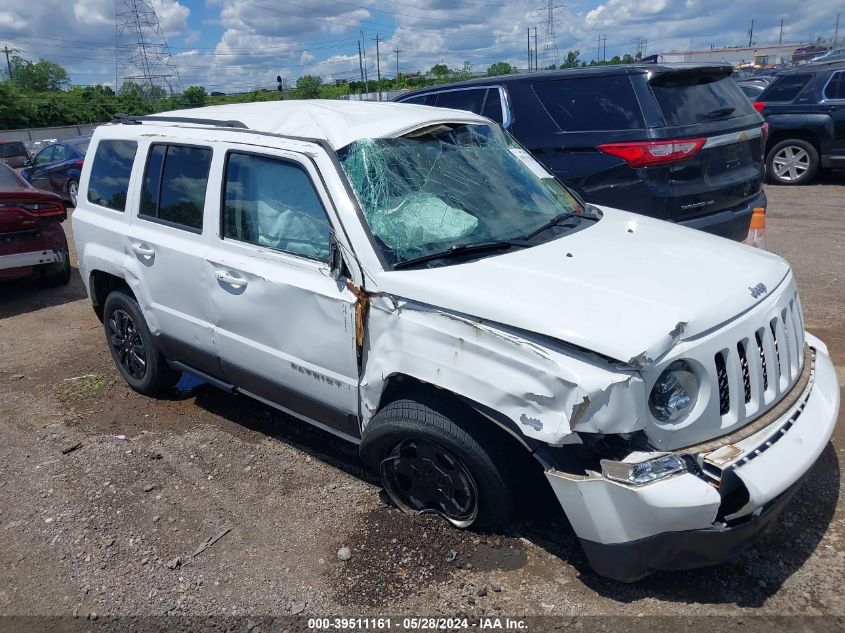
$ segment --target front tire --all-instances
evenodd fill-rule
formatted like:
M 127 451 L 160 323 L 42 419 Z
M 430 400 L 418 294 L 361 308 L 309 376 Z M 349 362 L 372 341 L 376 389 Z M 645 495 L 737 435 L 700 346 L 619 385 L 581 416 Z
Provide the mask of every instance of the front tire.
M 179 373 L 171 369 L 156 343 L 147 325 L 136 300 L 124 291 L 116 290 L 109 294 L 104 305 L 104 326 L 107 344 L 118 371 L 132 389 L 145 395 L 155 395 L 173 386 L 179 378 Z
M 362 457 L 366 463 L 381 474 L 385 490 L 399 508 L 411 512 L 438 513 L 458 528 L 506 523 L 513 515 L 514 497 L 509 484 L 515 479 L 508 475 L 506 468 L 513 460 L 508 454 L 511 446 L 497 445 L 492 432 L 471 434 L 462 427 L 472 428 L 477 414 L 467 407 L 442 397 L 421 393 L 389 403 L 377 413 L 367 426 L 360 448 Z
M 771 183 L 790 186 L 794 186 L 806 184 L 816 176 L 820 164 L 818 152 L 814 146 L 808 142 L 800 139 L 787 139 L 776 144 L 767 154 L 766 165 L 768 179 Z

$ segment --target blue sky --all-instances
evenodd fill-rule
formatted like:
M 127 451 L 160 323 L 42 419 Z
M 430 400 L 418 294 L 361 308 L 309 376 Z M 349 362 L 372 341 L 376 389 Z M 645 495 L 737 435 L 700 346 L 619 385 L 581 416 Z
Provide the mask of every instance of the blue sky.
M 395 72 L 397 47 L 401 72 L 425 70 L 440 62 L 459 67 L 467 60 L 479 71 L 496 61 L 508 61 L 522 67 L 526 65 L 526 29 L 537 27 L 542 65 L 545 35 L 545 2 L 539 0 L 283 0 L 152 0 L 184 85 L 204 85 L 210 90 L 236 92 L 258 87 L 273 87 L 277 73 L 292 82 L 302 74 L 319 74 L 326 80 L 357 77 L 359 72 L 357 42 L 363 28 L 369 72 L 376 76 L 375 36 L 380 36 L 382 73 L 392 76 Z M 556 40 L 562 58 L 570 48 L 581 50 L 581 59 L 588 61 L 596 56 L 597 36 L 607 35 L 607 56 L 636 51 L 636 38 L 647 38 L 647 53 L 703 47 L 746 44 L 752 18 L 755 43 L 777 42 L 780 20 L 784 19 L 784 42 L 806 41 L 810 37 L 833 38 L 837 10 L 842 12 L 840 36 L 845 41 L 845 0 L 737 0 L 726 4 L 706 0 L 569 0 L 554 11 Z M 1 0 L 0 5 L 0 42 L 21 50 L 26 57 L 53 59 L 67 68 L 75 84 L 115 83 L 115 33 L 114 0 Z

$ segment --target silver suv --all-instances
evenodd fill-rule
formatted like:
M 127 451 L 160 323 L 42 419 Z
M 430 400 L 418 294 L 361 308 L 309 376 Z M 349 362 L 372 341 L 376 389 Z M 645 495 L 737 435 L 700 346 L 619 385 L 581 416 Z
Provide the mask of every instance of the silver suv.
M 170 388 L 184 371 L 228 391 L 246 394 L 359 445 L 362 460 L 380 473 L 386 490 L 400 509 L 439 513 L 458 528 L 503 523 L 538 486 L 553 491 L 598 573 L 629 582 L 657 569 L 678 569 L 716 563 L 749 547 L 782 509 L 830 439 L 839 407 L 839 386 L 825 345 L 806 332 L 790 266 L 773 255 L 730 241 L 634 214 L 584 204 L 489 119 L 462 111 L 397 104 L 310 101 L 221 106 L 125 120 L 96 129 L 84 168 L 73 226 L 83 279 L 118 369 L 132 389 L 151 395 Z

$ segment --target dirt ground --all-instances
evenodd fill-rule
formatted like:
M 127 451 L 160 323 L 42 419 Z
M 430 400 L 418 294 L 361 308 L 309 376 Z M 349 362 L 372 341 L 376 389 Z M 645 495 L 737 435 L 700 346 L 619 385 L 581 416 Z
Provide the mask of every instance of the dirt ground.
M 356 450 L 331 436 L 249 400 L 185 381 L 167 398 L 153 400 L 131 392 L 113 369 L 101 329 L 75 270 L 70 286 L 46 291 L 24 281 L 0 285 L 0 615 L 79 615 L 79 619 L 118 615 L 264 616 L 269 615 L 513 615 L 824 615 L 845 616 L 845 506 L 841 485 L 845 448 L 845 426 L 842 415 L 834 438 L 775 530 L 738 560 L 718 567 L 681 573 L 662 573 L 626 586 L 593 575 L 569 527 L 555 522 L 520 523 L 498 532 L 457 531 L 436 518 L 403 515 L 383 502 L 377 480 L 361 468 Z M 769 188 L 768 247 L 793 263 L 809 329 L 829 344 L 841 381 L 845 378 L 845 172 L 801 188 Z M 229 529 L 213 546 L 193 556 L 202 542 Z M 337 559 L 341 546 L 352 550 L 348 562 Z

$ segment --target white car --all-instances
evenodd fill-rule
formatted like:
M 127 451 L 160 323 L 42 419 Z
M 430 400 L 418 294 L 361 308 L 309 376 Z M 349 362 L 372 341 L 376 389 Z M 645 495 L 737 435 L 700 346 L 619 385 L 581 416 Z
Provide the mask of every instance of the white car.
M 393 502 L 404 510 L 439 513 L 458 527 L 504 523 L 537 486 L 553 490 L 597 573 L 630 582 L 651 572 L 713 564 L 742 552 L 773 522 L 829 441 L 839 410 L 839 385 L 825 345 L 806 332 L 793 274 L 782 258 L 734 242 L 631 213 L 586 205 L 556 181 L 494 123 L 472 113 L 404 104 L 331 101 L 293 101 L 210 107 L 125 120 L 95 130 L 72 223 L 81 273 L 119 371 L 133 389 L 149 395 L 168 389 L 184 370 L 228 391 L 246 394 L 360 445 L 361 458 L 380 473 Z

